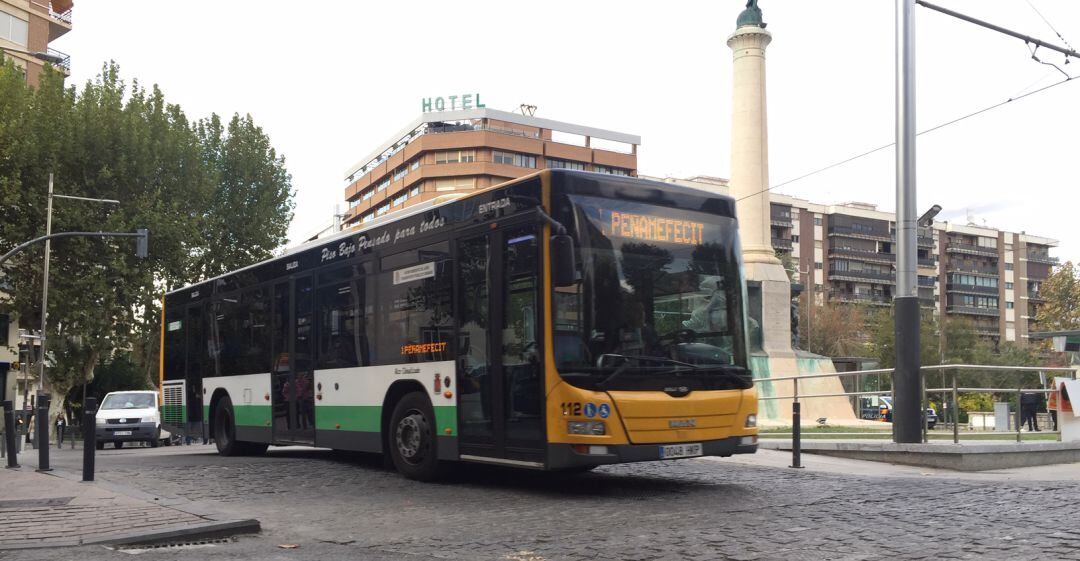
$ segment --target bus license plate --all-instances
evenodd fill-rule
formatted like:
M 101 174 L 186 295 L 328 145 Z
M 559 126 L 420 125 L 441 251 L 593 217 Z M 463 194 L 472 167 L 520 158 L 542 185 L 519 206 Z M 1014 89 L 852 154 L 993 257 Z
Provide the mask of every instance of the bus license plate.
M 116 436 L 128 436 L 132 435 L 132 431 L 115 431 L 112 433 Z
M 701 443 L 689 443 L 687 444 L 665 445 L 660 446 L 660 459 L 682 458 L 687 457 L 701 456 L 703 452 Z

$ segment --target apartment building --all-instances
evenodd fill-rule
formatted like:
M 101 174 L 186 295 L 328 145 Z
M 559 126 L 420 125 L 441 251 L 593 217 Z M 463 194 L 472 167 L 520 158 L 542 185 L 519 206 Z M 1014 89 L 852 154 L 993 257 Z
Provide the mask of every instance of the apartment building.
M 45 62 L 31 53 L 45 53 L 56 61 L 55 66 L 68 75 L 70 70 L 70 57 L 66 54 L 51 48 L 49 44 L 72 29 L 71 14 L 74 0 L 0 0 L 0 53 L 6 59 L 11 58 L 19 67 L 24 69 L 27 81 L 32 86 L 36 86 L 39 82 Z
M 57 62 L 55 66 L 68 75 L 70 68 L 70 56 L 51 48 L 49 44 L 72 29 L 71 15 L 73 0 L 0 0 L 0 58 L 13 60 L 17 66 L 23 69 L 28 85 L 38 86 L 45 62 L 32 54 L 44 53 Z M 4 306 L 0 304 L 0 399 L 15 401 L 16 408 L 23 408 L 22 395 L 35 393 L 36 388 L 25 392 L 17 373 L 9 369 L 18 357 L 18 326 Z
M 931 227 L 917 229 L 918 296 L 922 305 L 940 314 L 969 318 L 980 335 L 1000 341 L 1027 342 L 1029 332 L 1038 331 L 1035 321 L 1039 304 L 1044 302 L 1039 289 L 1059 259 L 1049 254 L 1058 241 L 1021 232 L 1009 232 L 983 226 L 937 221 Z M 790 256 L 797 280 L 812 290 L 818 304 L 827 301 L 857 303 L 875 306 L 890 306 L 895 292 L 895 213 L 879 211 L 874 205 L 859 203 L 824 205 L 775 193 L 771 195 L 771 236 L 774 249 Z M 655 179 L 728 193 L 727 179 L 699 176 L 686 179 Z
M 342 218 L 344 227 L 354 226 L 393 211 L 440 196 L 481 189 L 546 168 L 563 168 L 632 176 L 637 176 L 637 150 L 641 140 L 639 136 L 482 107 L 473 106 L 466 109 L 436 110 L 444 104 L 425 103 L 423 114 L 346 171 L 345 199 L 349 207 Z

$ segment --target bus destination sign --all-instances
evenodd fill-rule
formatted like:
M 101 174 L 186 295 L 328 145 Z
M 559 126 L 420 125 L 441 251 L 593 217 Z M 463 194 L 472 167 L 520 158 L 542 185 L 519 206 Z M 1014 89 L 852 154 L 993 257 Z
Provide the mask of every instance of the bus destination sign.
M 609 220 L 604 221 L 609 223 L 609 230 L 605 234 L 618 237 L 649 241 L 673 243 L 691 245 L 697 245 L 702 243 L 705 224 L 698 222 L 637 214 L 611 210 L 601 209 L 601 215 L 610 214 Z

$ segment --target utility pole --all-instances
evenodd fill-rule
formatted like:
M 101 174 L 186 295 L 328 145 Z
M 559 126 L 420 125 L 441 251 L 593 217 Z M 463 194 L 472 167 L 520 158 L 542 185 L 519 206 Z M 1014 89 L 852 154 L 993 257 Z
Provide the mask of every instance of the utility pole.
M 46 372 L 45 363 L 47 335 L 46 336 L 48 295 L 51 240 L 51 227 L 53 192 L 53 173 L 49 174 L 47 209 L 46 236 L 44 254 L 42 300 L 41 319 L 40 342 L 41 356 L 39 368 L 40 372 L 39 392 L 45 393 L 45 376 Z
M 917 287 L 916 171 L 914 7 L 916 0 L 895 0 L 896 12 L 896 180 L 897 291 L 894 300 L 896 355 L 893 391 L 894 398 L 893 437 L 896 443 L 922 443 L 921 418 L 921 377 L 919 329 L 920 315 Z

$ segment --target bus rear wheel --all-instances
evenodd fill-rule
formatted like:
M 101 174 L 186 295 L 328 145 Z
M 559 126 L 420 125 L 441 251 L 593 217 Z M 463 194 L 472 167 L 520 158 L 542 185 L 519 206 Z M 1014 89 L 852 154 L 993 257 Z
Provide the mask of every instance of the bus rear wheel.
M 436 479 L 442 474 L 444 466 L 437 458 L 437 442 L 433 409 L 425 393 L 413 392 L 404 396 L 395 406 L 388 429 L 389 453 L 396 469 L 407 478 L 422 481 L 430 481 Z
M 215 407 L 213 433 L 216 446 L 220 455 L 225 456 L 260 455 L 266 452 L 269 444 L 238 441 L 236 437 L 235 414 L 230 398 L 226 395 L 219 400 Z

